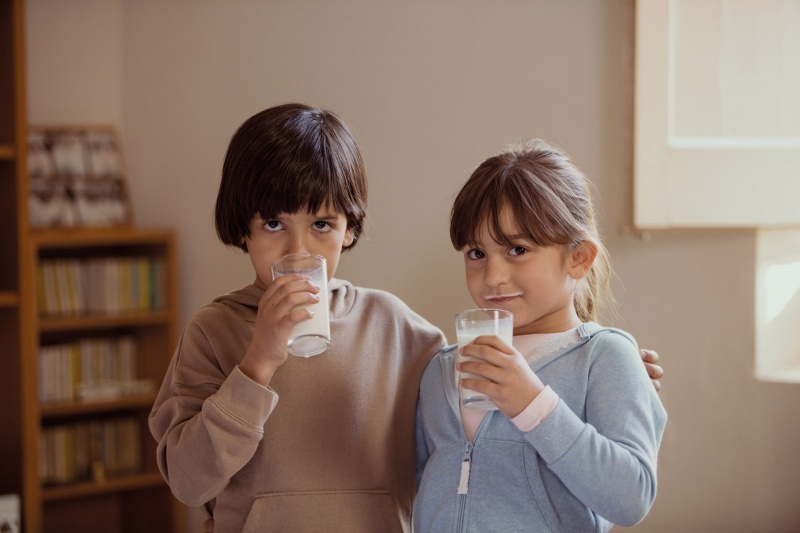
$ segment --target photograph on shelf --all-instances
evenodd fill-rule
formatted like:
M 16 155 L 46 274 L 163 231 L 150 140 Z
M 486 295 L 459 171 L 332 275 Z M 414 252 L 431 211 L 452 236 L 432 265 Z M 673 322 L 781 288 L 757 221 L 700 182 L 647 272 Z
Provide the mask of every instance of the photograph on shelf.
M 31 226 L 36 229 L 84 227 L 110 227 L 127 226 L 131 224 L 131 208 L 122 161 L 122 150 L 116 130 L 109 126 L 87 126 L 65 127 L 30 126 L 28 135 L 29 209 Z

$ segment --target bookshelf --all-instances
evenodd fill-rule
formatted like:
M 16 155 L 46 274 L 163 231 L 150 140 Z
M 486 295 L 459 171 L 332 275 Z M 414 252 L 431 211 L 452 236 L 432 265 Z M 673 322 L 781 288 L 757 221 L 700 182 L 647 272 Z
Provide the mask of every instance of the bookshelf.
M 182 527 L 182 508 L 172 496 L 158 470 L 155 459 L 155 443 L 147 427 L 147 417 L 177 341 L 175 247 L 172 232 L 118 228 L 30 232 L 27 258 L 35 279 L 36 306 L 33 321 L 35 352 L 26 357 L 27 365 L 36 360 L 36 391 L 27 391 L 28 396 L 35 394 L 39 458 L 34 475 L 39 483 L 36 494 L 42 531 L 90 530 L 86 516 L 97 517 L 97 531 L 179 531 Z M 45 300 L 62 290 L 61 281 L 83 274 L 84 300 L 90 299 L 89 293 L 106 284 L 107 291 L 144 293 L 132 280 L 145 277 L 150 280 L 147 301 L 91 311 L 85 304 L 46 309 Z M 100 392 L 81 397 L 80 387 L 93 379 L 85 371 L 119 366 L 117 340 L 126 339 L 134 353 L 126 378 L 138 386 L 127 391 L 113 370 L 99 371 Z M 57 278 L 56 287 L 45 287 L 39 272 L 47 264 L 70 264 L 75 272 Z M 56 365 L 48 380 L 49 366 L 44 357 L 46 351 L 64 347 L 65 364 Z M 128 275 L 119 272 L 107 279 L 90 270 L 89 264 L 99 260 Z M 102 347 L 95 361 L 79 346 L 94 342 Z M 60 396 L 53 396 L 46 383 L 59 383 Z M 95 431 L 103 435 L 97 445 L 91 437 L 79 438 Z M 136 457 L 122 468 L 114 467 L 132 454 Z M 126 298 L 118 294 L 111 299 L 120 302 Z M 138 266 L 138 274 L 131 274 L 129 269 Z
M 24 61 L 23 0 L 0 0 L 0 364 L 4 370 L 0 374 L 0 494 L 20 495 L 22 530 L 26 533 L 75 531 L 112 533 L 184 531 L 183 506 L 173 498 L 156 466 L 155 443 L 147 427 L 147 418 L 178 338 L 175 241 L 171 231 L 135 229 L 131 227 L 31 230 L 28 208 L 27 139 Z M 54 285 L 44 283 L 44 270 L 60 265 Z M 101 270 L 91 270 L 89 264 L 104 264 Z M 47 301 L 58 293 L 56 303 Z

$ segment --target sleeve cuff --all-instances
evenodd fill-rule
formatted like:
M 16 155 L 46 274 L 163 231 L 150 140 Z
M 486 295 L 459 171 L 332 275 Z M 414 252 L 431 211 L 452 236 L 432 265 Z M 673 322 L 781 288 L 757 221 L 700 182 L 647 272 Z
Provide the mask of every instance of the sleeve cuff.
M 278 395 L 272 389 L 263 386 L 250 379 L 236 366 L 214 396 L 215 403 L 246 425 L 256 428 L 263 428 L 264 424 L 278 402 Z
M 537 426 L 552 413 L 558 403 L 559 399 L 558 395 L 547 385 L 544 390 L 537 395 L 524 410 L 511 420 L 522 432 L 528 432 L 532 430 Z

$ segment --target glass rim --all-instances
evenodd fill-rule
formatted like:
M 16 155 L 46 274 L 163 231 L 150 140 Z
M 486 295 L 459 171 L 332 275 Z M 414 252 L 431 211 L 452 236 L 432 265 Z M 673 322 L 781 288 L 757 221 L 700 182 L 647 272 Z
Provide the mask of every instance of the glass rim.
M 494 318 L 490 316 L 486 316 L 485 318 L 467 318 L 466 315 L 474 313 L 486 313 L 487 315 L 493 312 L 495 316 L 500 315 L 504 317 L 513 317 L 513 312 L 507 310 L 496 308 L 473 308 L 471 309 L 465 309 L 455 314 L 455 319 L 470 320 L 474 321 L 481 320 L 493 320 Z
M 287 254 L 275 260 L 272 264 L 274 264 L 288 258 L 292 259 L 307 258 L 316 258 L 325 261 L 325 257 L 319 254 L 314 254 L 307 252 L 297 252 L 299 253 Z
M 327 277 L 327 262 L 324 256 L 316 254 L 305 253 L 289 254 L 277 259 L 270 265 L 269 270 L 273 281 L 279 277 L 290 274 L 297 273 L 312 275 L 318 273 Z

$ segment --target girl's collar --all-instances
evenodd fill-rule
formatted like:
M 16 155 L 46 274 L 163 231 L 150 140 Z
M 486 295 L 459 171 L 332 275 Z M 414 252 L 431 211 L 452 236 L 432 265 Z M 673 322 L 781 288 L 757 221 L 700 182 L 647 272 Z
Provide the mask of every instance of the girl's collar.
M 513 345 L 524 356 L 529 364 L 532 364 L 557 350 L 564 348 L 580 340 L 581 337 L 577 327 L 560 333 L 518 335 L 514 337 Z

